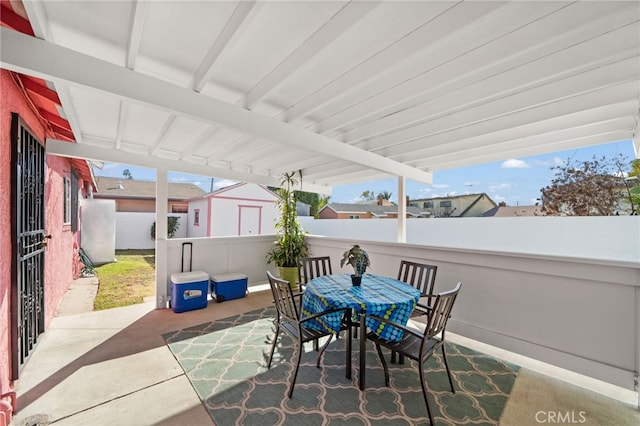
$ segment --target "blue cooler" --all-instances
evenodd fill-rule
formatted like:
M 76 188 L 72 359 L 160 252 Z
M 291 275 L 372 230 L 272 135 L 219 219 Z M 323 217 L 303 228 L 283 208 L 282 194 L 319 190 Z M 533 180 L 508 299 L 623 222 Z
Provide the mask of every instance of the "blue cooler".
M 245 274 L 235 273 L 227 274 L 213 276 L 211 279 L 211 289 L 212 299 L 214 299 L 218 302 L 222 302 L 226 300 L 231 300 L 245 297 L 247 292 L 248 280 L 247 276 Z
M 208 304 L 208 298 L 209 276 L 206 272 L 200 271 L 175 273 L 171 275 L 171 306 L 174 312 L 178 313 L 191 310 L 206 308 Z

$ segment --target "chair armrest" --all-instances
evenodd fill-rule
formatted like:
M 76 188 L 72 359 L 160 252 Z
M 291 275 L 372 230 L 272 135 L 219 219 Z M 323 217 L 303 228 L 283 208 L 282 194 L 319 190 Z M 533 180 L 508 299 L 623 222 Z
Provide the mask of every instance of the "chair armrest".
M 421 311 L 425 311 L 424 314 L 429 314 L 432 310 L 433 309 L 431 306 L 423 304 L 418 302 L 416 305 L 414 309 L 417 309 Z
M 370 318 L 378 321 L 382 323 L 390 325 L 414 336 L 418 338 L 422 338 L 423 334 L 420 333 L 415 330 L 409 328 L 405 326 L 390 320 L 376 316 L 372 315 L 367 315 L 367 318 Z

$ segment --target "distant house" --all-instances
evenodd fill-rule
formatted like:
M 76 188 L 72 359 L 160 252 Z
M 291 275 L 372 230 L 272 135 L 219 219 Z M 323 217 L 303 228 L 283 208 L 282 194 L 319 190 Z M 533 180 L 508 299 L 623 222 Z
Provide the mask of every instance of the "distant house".
M 388 203 L 368 204 L 357 204 L 331 203 L 326 205 L 320 210 L 318 215 L 319 219 L 365 219 L 388 218 L 398 218 L 398 205 L 380 205 Z M 423 210 L 417 207 L 407 206 L 407 218 L 413 218 L 428 217 Z
M 277 195 L 264 186 L 250 183 L 239 183 L 188 201 L 188 226 L 187 233 L 189 237 L 229 236 L 271 234 L 275 233 L 274 223 L 279 213 L 276 207 Z
M 427 216 L 432 217 L 479 217 L 489 210 L 499 207 L 485 192 L 478 194 L 468 194 L 464 195 L 411 200 L 409 205 L 422 209 L 427 212 Z
M 111 199 L 116 201 L 116 212 L 155 212 L 156 182 L 130 179 L 96 176 L 97 192 L 93 195 L 95 199 Z M 168 213 L 187 213 L 188 209 L 188 200 L 197 197 L 203 196 L 207 193 L 196 185 L 188 183 L 168 183 Z
M 542 207 L 534 205 L 522 206 L 507 206 L 505 202 L 500 202 L 498 206 L 486 212 L 481 216 L 486 217 L 514 217 L 539 216 L 543 216 Z

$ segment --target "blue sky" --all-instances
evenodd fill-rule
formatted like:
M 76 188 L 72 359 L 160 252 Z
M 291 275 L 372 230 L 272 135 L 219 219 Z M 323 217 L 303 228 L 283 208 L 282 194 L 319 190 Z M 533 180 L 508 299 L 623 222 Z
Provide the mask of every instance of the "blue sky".
M 619 142 L 529 157 L 515 158 L 504 161 L 457 169 L 435 172 L 432 186 L 408 180 L 406 184 L 406 193 L 412 199 L 459 195 L 474 193 L 487 193 L 496 203 L 504 201 L 510 206 L 535 204 L 536 199 L 540 197 L 540 189 L 550 184 L 553 174 L 551 167 L 565 163 L 569 157 L 576 161 L 591 160 L 594 156 L 612 158 L 620 153 L 631 161 L 635 158 L 632 142 L 629 140 Z M 397 178 L 334 187 L 330 201 L 346 203 L 358 202 L 362 193 L 367 190 L 377 193 L 384 191 L 392 193 L 391 201 L 397 201 Z M 96 176 L 122 177 L 123 169 L 129 169 L 134 179 L 155 181 L 155 170 L 110 163 L 105 163 L 104 169 L 93 169 Z M 207 177 L 169 172 L 168 179 L 174 182 L 188 182 L 197 184 L 205 191 L 211 191 L 211 178 Z M 214 190 L 236 182 L 214 177 L 213 184 Z

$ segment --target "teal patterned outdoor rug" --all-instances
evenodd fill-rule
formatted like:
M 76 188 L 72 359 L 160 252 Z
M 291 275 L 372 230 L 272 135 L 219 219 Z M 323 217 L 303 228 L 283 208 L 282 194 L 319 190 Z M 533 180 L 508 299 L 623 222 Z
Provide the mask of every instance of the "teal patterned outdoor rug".
M 366 381 L 366 391 L 358 390 L 358 344 L 354 342 L 354 367 L 352 381 L 345 378 L 344 338 L 334 340 L 327 349 L 320 369 L 315 367 L 316 354 L 309 345 L 303 355 L 292 399 L 286 396 L 293 365 L 291 361 L 293 351 L 292 340 L 286 335 L 280 337 L 271 369 L 266 369 L 273 332 L 275 310 L 271 307 L 165 334 L 164 339 L 185 372 L 216 425 L 425 425 L 429 423 L 415 363 L 408 359 L 404 365 L 390 364 L 390 387 L 384 387 L 384 373 L 372 343 L 368 342 Z M 450 393 L 446 372 L 440 356 L 434 356 L 425 364 L 432 411 L 436 424 L 460 425 L 465 424 L 497 425 L 518 373 L 518 367 L 458 345 L 447 344 L 447 355 L 457 393 Z

